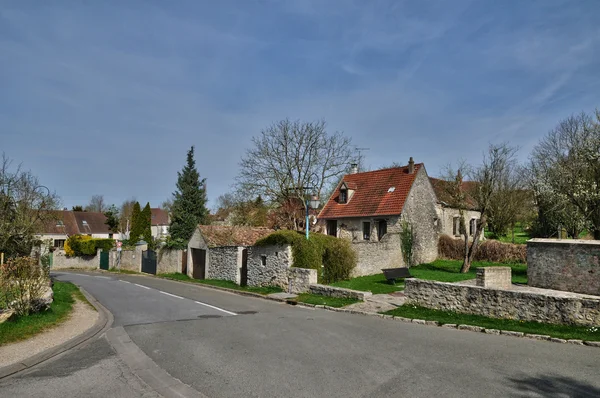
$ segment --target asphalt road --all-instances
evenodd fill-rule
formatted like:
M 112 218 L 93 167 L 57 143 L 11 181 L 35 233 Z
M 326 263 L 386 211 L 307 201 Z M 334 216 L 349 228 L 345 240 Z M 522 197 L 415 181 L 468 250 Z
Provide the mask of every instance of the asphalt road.
M 568 345 L 425 326 L 369 317 L 302 308 L 149 277 L 121 275 L 100 278 L 98 274 L 81 275 L 62 273 L 59 279 L 72 281 L 82 286 L 114 314 L 116 327 L 122 326 L 136 345 L 160 367 L 176 378 L 209 397 L 484 397 L 488 396 L 545 397 L 600 397 L 600 350 L 592 347 Z M 104 338 L 48 363 L 29 373 L 0 383 L 0 396 L 88 397 L 149 397 L 155 395 L 118 356 Z

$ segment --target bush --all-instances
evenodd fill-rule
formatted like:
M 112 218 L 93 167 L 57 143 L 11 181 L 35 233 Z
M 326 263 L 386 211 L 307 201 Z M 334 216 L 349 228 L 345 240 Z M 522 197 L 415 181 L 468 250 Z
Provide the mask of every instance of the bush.
M 298 268 L 317 269 L 318 281 L 321 282 L 331 283 L 341 280 L 349 279 L 352 270 L 356 265 L 357 260 L 356 255 L 352 249 L 349 242 L 338 238 L 318 233 L 311 233 L 308 241 L 303 233 L 289 230 L 280 230 L 254 243 L 258 246 L 283 245 L 287 244 L 291 245 L 294 262 L 292 266 Z
M 486 240 L 479 245 L 474 257 L 474 261 L 483 261 L 505 263 L 526 263 L 526 245 L 519 245 L 507 243 L 502 243 L 495 240 Z M 465 251 L 464 243 L 464 239 L 455 239 L 447 235 L 441 235 L 438 241 L 438 253 L 441 258 L 457 260 L 463 260 Z
M 103 239 L 95 238 L 85 235 L 71 235 L 65 243 L 65 252 L 67 256 L 92 256 L 96 255 L 98 249 L 102 249 L 104 251 L 108 251 L 114 247 L 114 239 Z
M 4 265 L 0 266 L 0 302 L 2 305 L 13 309 L 17 316 L 22 316 L 45 309 L 49 306 L 49 302 L 42 299 L 45 292 L 49 285 L 49 267 L 38 265 L 37 259 L 30 257 L 18 257 L 13 259 L 9 259 Z

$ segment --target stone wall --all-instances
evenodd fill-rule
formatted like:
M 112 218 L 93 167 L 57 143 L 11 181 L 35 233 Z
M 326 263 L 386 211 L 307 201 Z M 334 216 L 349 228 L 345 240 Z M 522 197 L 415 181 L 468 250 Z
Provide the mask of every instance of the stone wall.
M 233 281 L 238 284 L 240 283 L 240 272 L 243 247 L 231 246 L 225 246 L 219 247 L 210 248 L 208 252 L 207 279 L 216 279 Z
M 115 249 L 111 250 L 109 256 L 109 268 L 118 268 L 122 270 L 126 270 L 138 272 L 141 272 L 142 252 L 141 248 L 136 247 L 135 249 L 127 250 L 122 250 L 120 256 L 120 266 L 118 262 L 118 258 L 119 252 Z
M 511 275 L 512 271 L 510 267 L 501 267 L 496 266 L 492 267 L 481 267 L 477 268 L 476 279 L 476 285 L 482 287 L 489 288 L 506 289 L 510 288 L 512 281 Z
M 162 249 L 157 252 L 157 274 L 170 273 L 181 273 L 182 269 L 182 250 L 174 250 Z
M 60 269 L 74 268 L 91 269 L 95 269 L 99 268 L 100 262 L 100 257 L 98 253 L 96 256 L 76 256 L 70 257 L 66 256 L 64 250 L 57 250 L 53 252 L 53 257 L 51 269 L 53 270 Z
M 248 248 L 248 286 L 278 286 L 284 289 L 288 289 L 288 270 L 293 263 L 292 249 L 290 245 L 279 245 L 262 247 L 253 246 Z
M 397 233 L 388 233 L 378 242 L 360 242 L 352 244 L 352 247 L 357 254 L 357 265 L 352 272 L 352 277 L 377 274 L 382 272 L 381 269 L 388 268 L 405 267 L 400 244 L 400 235 Z
M 596 295 L 600 296 L 600 241 L 569 240 L 533 239 L 527 242 L 527 263 L 528 285 L 538 287 L 573 292 Z
M 404 292 L 409 302 L 423 307 L 498 318 L 532 321 L 560 324 L 573 324 L 587 326 L 600 326 L 600 299 L 582 297 L 564 296 L 512 290 L 490 289 L 477 286 L 420 280 L 421 279 L 406 279 Z
M 454 235 L 454 218 L 460 216 L 460 212 L 459 209 L 447 207 L 437 204 L 436 206 L 436 210 L 438 217 L 438 224 L 437 228 L 439 233 L 447 235 L 453 237 L 458 237 L 463 235 Z M 471 219 L 479 219 L 481 215 L 478 211 L 469 210 L 465 212 L 465 220 L 467 229 L 469 228 L 469 224 Z
M 366 292 L 336 287 L 326 285 L 316 284 L 311 284 L 310 287 L 310 293 L 320 295 L 332 297 L 345 298 L 351 298 L 360 300 L 364 301 L 368 297 L 372 296 L 372 292 Z
M 317 271 L 313 269 L 293 268 L 288 268 L 288 287 L 287 292 L 295 294 L 309 292 L 311 284 L 317 284 Z

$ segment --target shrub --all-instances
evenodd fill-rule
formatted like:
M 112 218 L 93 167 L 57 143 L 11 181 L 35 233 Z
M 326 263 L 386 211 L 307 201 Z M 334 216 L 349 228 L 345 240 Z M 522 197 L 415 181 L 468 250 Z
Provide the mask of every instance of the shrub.
M 108 251 L 114 247 L 114 239 L 103 239 L 95 238 L 85 235 L 71 235 L 65 243 L 65 252 L 67 256 L 91 256 L 96 255 L 98 249 L 102 249 L 104 251 Z
M 412 225 L 407 221 L 403 220 L 401 225 L 402 229 L 400 236 L 401 242 L 402 256 L 406 267 L 411 267 L 413 264 L 413 252 L 414 234 Z
M 341 280 L 349 279 L 351 271 L 356 265 L 356 255 L 352 249 L 349 242 L 330 236 L 317 233 L 311 233 L 308 241 L 303 233 L 289 230 L 280 230 L 254 243 L 258 246 L 283 245 L 287 244 L 291 245 L 294 262 L 292 266 L 298 268 L 317 269 L 318 281 L 329 283 Z
M 167 236 L 167 237 L 164 243 L 164 248 L 170 250 L 182 250 L 187 249 L 187 242 L 180 238 L 172 238 L 171 236 Z
M 0 301 L 6 306 L 14 310 L 16 316 L 23 316 L 47 308 L 49 302 L 42 299 L 45 292 L 49 285 L 49 267 L 38 265 L 37 259 L 30 257 L 18 257 L 13 259 L 9 259 L 4 265 L 0 266 Z
M 526 263 L 526 245 L 519 245 L 507 243 L 502 243 L 495 240 L 486 240 L 480 244 L 475 254 L 474 261 L 484 261 L 506 263 Z M 464 243 L 464 239 L 455 239 L 447 235 L 441 235 L 438 241 L 438 253 L 440 257 L 448 259 L 459 260 L 463 260 L 465 251 Z

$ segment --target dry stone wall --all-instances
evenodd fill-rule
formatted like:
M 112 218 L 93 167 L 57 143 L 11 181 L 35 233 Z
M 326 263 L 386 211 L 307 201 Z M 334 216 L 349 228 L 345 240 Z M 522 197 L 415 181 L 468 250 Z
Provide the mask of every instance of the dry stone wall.
M 240 284 L 240 272 L 243 247 L 231 246 L 225 246 L 223 247 L 215 247 L 209 249 L 208 262 L 207 279 L 216 279 L 232 281 Z
M 304 293 L 309 291 L 311 285 L 317 283 L 317 271 L 313 269 L 293 268 L 288 268 L 288 292 L 296 294 L 300 293 Z
M 278 286 L 284 289 L 288 289 L 288 271 L 293 263 L 293 259 L 292 250 L 290 245 L 277 245 L 273 246 L 260 247 L 254 246 L 248 248 L 248 286 Z
M 358 291 L 354 290 L 336 287 L 325 285 L 318 284 L 310 285 L 310 293 L 320 295 L 332 297 L 357 299 L 363 301 L 367 298 L 372 296 L 371 292 Z
M 490 289 L 481 287 L 416 279 L 406 279 L 404 292 L 409 301 L 417 305 L 429 308 L 499 318 L 562 324 L 572 324 L 586 326 L 600 326 L 600 298 L 564 296 L 512 290 Z

